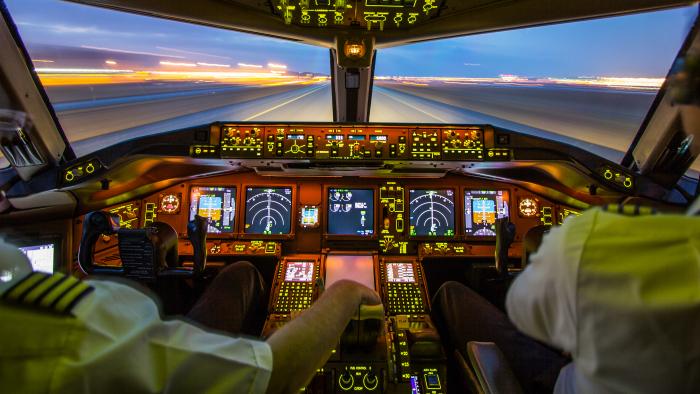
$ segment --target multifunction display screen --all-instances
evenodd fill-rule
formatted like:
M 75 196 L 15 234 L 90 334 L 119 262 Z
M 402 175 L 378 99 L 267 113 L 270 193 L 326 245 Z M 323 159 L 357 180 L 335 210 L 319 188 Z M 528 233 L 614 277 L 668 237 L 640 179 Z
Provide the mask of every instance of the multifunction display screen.
M 248 187 L 246 190 L 245 211 L 245 220 L 244 233 L 249 234 L 270 235 L 289 234 L 291 230 L 292 188 L 287 188 Z
M 465 218 L 465 233 L 467 236 L 486 237 L 491 237 L 496 236 L 495 227 L 495 223 L 496 219 L 508 217 L 509 213 L 508 204 L 508 192 L 503 190 L 466 190 L 464 198 Z
M 386 263 L 387 281 L 389 282 L 412 283 L 416 282 L 415 281 L 414 272 L 412 263 Z
M 326 257 L 325 266 L 325 284 L 326 288 L 330 287 L 333 283 L 343 279 L 348 279 L 362 284 L 371 289 L 375 289 L 374 278 L 374 258 L 370 255 L 335 255 L 331 254 Z
M 410 225 L 410 236 L 455 236 L 455 216 L 454 191 L 450 189 L 438 189 L 434 190 L 422 189 L 410 189 L 409 193 Z
M 209 219 L 208 229 L 207 233 L 232 233 L 234 230 L 234 220 L 236 208 L 236 187 L 219 187 L 201 186 L 192 188 L 190 199 L 190 211 L 189 220 L 194 220 L 195 214 Z
M 292 262 L 287 262 L 285 276 L 285 281 L 290 282 L 310 282 L 313 280 L 314 268 L 314 262 L 309 262 L 296 261 Z
M 374 234 L 374 190 L 370 189 L 350 189 L 328 188 L 328 234 L 333 235 L 341 235 L 370 236 Z
M 43 272 L 52 274 L 54 271 L 54 257 L 55 251 L 54 244 L 45 244 L 41 245 L 37 245 L 18 247 L 28 258 L 32 267 L 33 271 Z

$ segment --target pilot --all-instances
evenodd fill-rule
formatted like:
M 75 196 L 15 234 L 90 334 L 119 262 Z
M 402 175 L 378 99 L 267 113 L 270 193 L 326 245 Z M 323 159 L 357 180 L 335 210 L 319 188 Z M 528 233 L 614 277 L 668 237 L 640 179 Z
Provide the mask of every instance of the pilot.
M 626 216 L 596 208 L 587 211 L 580 216 L 568 218 L 560 227 L 552 228 L 524 271 L 515 279 L 506 296 L 507 316 L 472 290 L 456 282 L 448 282 L 437 292 L 433 306 L 442 336 L 466 357 L 468 341 L 494 342 L 503 352 L 516 378 L 526 393 L 553 392 L 562 393 L 700 393 L 700 217 L 690 215 L 664 215 Z M 690 212 L 695 215 L 700 208 L 697 202 Z
M 51 275 L 32 271 L 26 257 L 15 247 L 0 240 L 0 366 L 0 392 L 170 392 L 293 393 L 305 386 L 329 358 L 345 327 L 362 304 L 375 305 L 382 302 L 375 292 L 353 281 L 343 280 L 330 285 L 313 306 L 263 341 L 236 335 L 253 326 L 251 317 L 264 291 L 260 274 L 250 263 L 241 262 L 229 265 L 220 272 L 188 315 L 189 319 L 163 319 L 156 302 L 141 289 L 113 280 L 92 279 L 83 281 L 61 274 Z

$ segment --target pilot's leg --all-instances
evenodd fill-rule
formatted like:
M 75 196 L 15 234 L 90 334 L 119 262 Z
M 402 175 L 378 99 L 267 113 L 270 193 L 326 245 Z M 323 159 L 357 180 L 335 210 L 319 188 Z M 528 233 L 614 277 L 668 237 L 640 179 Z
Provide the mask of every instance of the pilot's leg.
M 250 262 L 238 262 L 227 266 L 221 270 L 188 314 L 189 318 L 209 328 L 237 334 L 259 335 L 264 318 L 265 300 L 265 286 L 263 278 L 257 269 Z
M 474 291 L 458 282 L 447 282 L 438 290 L 433 301 L 433 315 L 445 343 L 459 350 L 467 361 L 466 346 L 469 341 L 477 341 L 494 342 L 505 355 L 515 375 L 526 393 L 535 393 L 552 392 L 560 370 L 570 361 L 558 352 L 521 333 L 517 329 L 504 313 Z

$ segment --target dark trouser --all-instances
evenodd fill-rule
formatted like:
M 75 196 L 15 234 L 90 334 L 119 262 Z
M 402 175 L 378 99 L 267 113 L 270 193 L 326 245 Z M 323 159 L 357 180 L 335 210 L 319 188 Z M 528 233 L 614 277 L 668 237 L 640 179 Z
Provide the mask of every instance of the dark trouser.
M 187 317 L 209 328 L 235 334 L 243 334 L 259 336 L 264 322 L 266 302 L 264 281 L 258 270 L 250 262 L 238 262 L 227 266 L 221 270 L 188 314 Z
M 504 313 L 474 291 L 458 282 L 447 282 L 438 290 L 433 301 L 433 316 L 445 344 L 459 351 L 467 361 L 467 343 L 473 341 L 494 342 L 504 354 L 513 372 L 526 393 L 551 393 L 561 368 L 570 361 L 563 355 L 525 335 L 518 330 Z

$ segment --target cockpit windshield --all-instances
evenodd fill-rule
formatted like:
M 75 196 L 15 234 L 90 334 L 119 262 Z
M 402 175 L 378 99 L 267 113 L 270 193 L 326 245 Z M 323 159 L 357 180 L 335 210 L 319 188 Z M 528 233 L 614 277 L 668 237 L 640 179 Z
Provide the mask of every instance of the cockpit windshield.
M 76 154 L 80 156 L 131 138 L 218 121 L 332 121 L 328 49 L 273 38 L 121 12 L 54 0 L 8 0 L 7 5 L 62 127 Z
M 450 123 L 484 123 L 577 145 L 618 163 L 629 147 L 666 76 L 697 14 L 697 8 L 689 7 L 647 13 L 521 29 L 418 43 L 381 50 L 377 59 L 370 120 L 378 122 Z
M 136 137 L 218 121 L 333 121 L 329 49 L 280 39 L 128 13 L 55 0 L 7 0 L 8 8 L 69 142 L 78 156 Z M 377 53 L 369 120 L 375 122 L 422 123 L 484 123 L 573 144 L 618 162 L 633 140 L 697 14 L 695 6 L 647 13 L 482 34 L 379 49 Z

